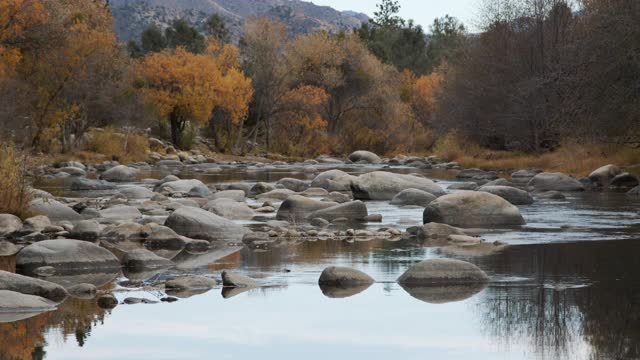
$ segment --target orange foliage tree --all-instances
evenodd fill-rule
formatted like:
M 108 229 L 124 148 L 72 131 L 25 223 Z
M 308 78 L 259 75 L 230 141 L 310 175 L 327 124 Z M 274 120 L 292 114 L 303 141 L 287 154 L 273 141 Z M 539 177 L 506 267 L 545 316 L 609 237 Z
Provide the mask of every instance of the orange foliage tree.
M 0 2 L 0 78 L 6 77 L 18 64 L 22 56 L 20 48 L 24 41 L 25 29 L 45 20 L 47 15 L 41 0 L 4 0 Z

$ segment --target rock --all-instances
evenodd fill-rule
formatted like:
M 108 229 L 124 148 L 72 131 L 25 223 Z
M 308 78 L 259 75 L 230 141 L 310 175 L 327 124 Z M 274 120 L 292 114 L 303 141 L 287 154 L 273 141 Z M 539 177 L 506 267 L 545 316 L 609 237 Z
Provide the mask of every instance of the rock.
M 299 193 L 301 195 L 309 197 L 321 197 L 328 196 L 329 194 L 330 193 L 326 190 L 322 188 L 309 188 Z
M 482 239 L 478 237 L 468 236 L 469 235 L 452 234 L 447 237 L 448 242 L 453 245 L 458 246 L 473 246 L 478 245 L 482 243 Z
M 3 257 L 12 256 L 16 254 L 20 251 L 21 247 L 17 246 L 14 244 L 8 241 L 2 240 L 0 240 L 0 257 Z
M 356 151 L 350 154 L 348 158 L 351 161 L 355 163 L 359 162 L 363 162 L 373 164 L 378 164 L 382 162 L 381 158 L 377 155 L 373 153 L 368 151 L 364 151 L 360 150 L 361 151 Z
M 70 187 L 72 191 L 91 191 L 110 190 L 115 189 L 116 185 L 107 181 L 103 180 L 95 180 L 81 177 L 73 180 Z
M 452 235 L 466 235 L 466 233 L 461 229 L 445 224 L 433 222 L 422 225 L 418 231 L 416 235 L 422 239 L 445 239 Z
M 118 193 L 125 196 L 128 199 L 149 199 L 155 195 L 155 193 L 149 189 L 141 186 L 126 186 L 128 187 L 123 187 L 118 190 Z
M 533 203 L 533 199 L 530 194 L 526 191 L 518 189 L 514 187 L 497 185 L 489 186 L 491 185 L 484 185 L 478 189 L 478 191 L 490 193 L 499 196 L 508 201 L 512 204 L 517 205 L 528 205 Z
M 50 220 L 55 222 L 67 220 L 68 221 L 79 221 L 83 219 L 81 215 L 68 206 L 63 204 L 56 200 L 50 199 L 40 198 L 31 201 L 29 208 L 29 211 L 35 215 L 42 215 L 47 216 Z
M 30 234 L 36 232 L 53 232 L 60 231 L 61 229 L 52 225 L 50 219 L 46 216 L 42 215 L 38 215 L 33 217 L 27 218 L 24 222 L 19 234 Z
M 348 267 L 337 267 L 333 266 L 325 268 L 321 274 L 318 282 L 321 285 L 325 285 L 341 287 L 348 287 L 362 285 L 372 284 L 375 280 L 365 273 Z
M 214 200 L 210 201 L 202 208 L 222 217 L 229 219 L 236 220 L 243 220 L 250 219 L 254 217 L 254 212 L 246 203 L 242 202 L 238 202 L 232 199 L 226 198 L 221 198 Z
M 500 186 L 513 187 L 517 187 L 517 185 L 512 182 L 507 180 L 503 178 L 499 178 L 494 180 L 493 180 L 486 183 L 482 186 Z
M 244 201 L 245 197 L 245 192 L 241 190 L 223 190 L 225 191 L 220 191 L 216 193 L 210 198 L 214 200 L 219 199 L 229 199 L 233 200 L 237 202 L 241 202 Z
M 466 169 L 459 171 L 455 178 L 462 179 L 476 179 L 489 180 L 493 180 L 498 178 L 496 171 L 486 171 L 481 169 L 473 168 L 469 168 L 471 169 Z
M 487 283 L 468 283 L 470 284 L 450 285 L 443 285 L 415 286 L 401 285 L 411 296 L 419 300 L 432 304 L 441 304 L 462 301 L 472 297 L 487 287 Z
M 186 180 L 175 180 L 171 181 L 161 182 L 155 186 L 154 191 L 159 191 L 163 189 L 169 189 L 172 193 L 176 192 L 183 193 L 188 193 L 194 188 L 198 187 L 202 187 L 207 188 L 207 186 L 199 180 L 195 179 L 190 179 Z
M 118 165 L 111 168 L 102 173 L 101 178 L 108 181 L 117 182 L 126 182 L 135 180 L 136 175 L 140 172 L 137 169 L 123 165 Z
M 139 271 L 151 269 L 166 268 L 173 266 L 173 262 L 159 256 L 148 250 L 144 249 L 135 249 L 137 250 L 130 251 L 125 254 L 123 260 L 123 265 L 128 269 L 134 271 Z
M 70 272 L 97 272 L 101 271 L 108 272 L 120 269 L 120 264 L 118 260 L 111 252 L 92 243 L 80 240 L 60 239 L 55 240 L 47 240 L 32 244 L 26 247 L 18 253 L 16 260 L 16 265 L 18 269 L 27 274 L 34 269 L 43 266 L 51 266 L 55 268 L 57 273 Z
M 311 225 L 316 227 L 323 228 L 329 225 L 330 223 L 330 222 L 324 219 L 320 218 L 312 218 L 310 222 Z
M 56 302 L 61 302 L 66 298 L 67 294 L 66 290 L 61 286 L 51 282 L 0 270 L 0 290 L 5 290 L 12 291 L 24 294 L 37 296 Z
M 290 178 L 281 178 L 277 183 L 277 185 L 279 185 L 287 189 L 291 190 L 295 192 L 301 192 L 305 190 L 309 187 L 307 183 L 304 181 L 298 179 Z
M 39 313 L 55 310 L 56 308 L 56 303 L 39 296 L 30 295 L 12 291 L 4 290 L 0 290 L 0 323 L 13 322 L 27 318 Z
M 521 169 L 523 170 L 518 170 L 512 173 L 511 175 L 512 179 L 519 178 L 523 178 L 528 179 L 532 178 L 538 174 L 543 172 L 541 170 L 533 169 Z
M 152 250 L 162 249 L 167 250 L 181 250 L 186 246 L 186 242 L 183 238 L 170 228 L 168 227 L 156 224 L 148 224 L 149 232 L 144 243 L 145 247 Z
M 322 218 L 329 221 L 332 221 L 338 218 L 345 218 L 351 220 L 364 220 L 368 215 L 368 211 L 366 205 L 361 201 L 354 201 L 346 203 L 340 204 L 323 209 L 317 210 L 308 215 L 309 219 L 318 218 Z
M 101 217 L 114 221 L 134 221 L 142 217 L 142 215 L 138 209 L 134 206 L 122 205 L 117 205 L 100 211 Z
M 330 194 L 325 198 L 326 201 L 330 201 L 338 203 L 343 203 L 351 201 L 351 199 L 348 195 L 338 192 L 333 191 L 335 192 L 328 193 Z
M 487 274 L 475 265 L 464 261 L 451 259 L 428 259 L 420 262 L 409 269 L 398 278 L 397 282 L 404 286 L 419 286 L 450 285 L 484 283 L 488 282 L 489 278 Z
M 250 190 L 249 195 L 254 196 L 269 192 L 270 191 L 275 190 L 275 186 L 272 184 L 267 183 L 263 182 L 259 182 L 252 186 Z
M 242 288 L 251 287 L 256 287 L 260 285 L 257 281 L 251 278 L 241 275 L 228 271 L 223 271 L 222 276 L 223 286 L 228 287 L 238 287 Z
M 396 174 L 387 172 L 377 171 L 361 175 L 351 182 L 351 188 L 355 199 L 368 200 L 390 200 L 397 194 L 406 189 L 414 188 L 420 190 L 430 193 L 436 196 L 440 196 L 446 194 L 440 186 L 428 179 L 412 175 Z
M 631 196 L 640 196 L 640 186 L 637 186 L 626 193 L 628 194 L 626 195 Z
M 333 180 L 337 178 L 342 177 L 349 176 L 345 171 L 337 170 L 331 170 L 325 171 L 317 175 L 313 180 L 310 187 L 319 187 L 327 189 L 325 186 L 321 186 L 327 184 L 326 180 Z
M 382 222 L 383 218 L 381 214 L 368 214 L 364 219 L 365 222 Z
M 37 268 L 33 270 L 33 274 L 38 276 L 41 277 L 50 277 L 56 274 L 56 270 L 54 267 L 50 266 L 43 266 Z
M 73 297 L 77 298 L 86 299 L 90 299 L 94 298 L 97 292 L 96 285 L 83 283 L 83 284 L 74 285 L 67 288 L 68 293 Z
M 429 204 L 425 209 L 423 215 L 423 223 L 437 222 L 455 226 L 471 227 L 476 226 L 515 225 L 523 225 L 525 222 L 517 207 L 500 197 L 489 193 L 481 192 L 461 192 L 440 197 Z
M 601 187 L 607 187 L 612 179 L 623 172 L 619 167 L 611 164 L 600 167 L 593 171 L 588 177 L 596 186 Z
M 70 231 L 69 236 L 75 239 L 82 240 L 90 241 L 94 241 L 98 239 L 101 231 L 100 225 L 96 221 L 92 220 L 84 220 L 75 223 L 73 229 Z
M 555 191 L 548 191 L 537 194 L 537 197 L 541 199 L 545 199 L 562 200 L 566 199 L 566 198 L 561 192 Z
M 108 310 L 115 308 L 118 304 L 118 301 L 116 297 L 111 294 L 106 294 L 108 295 L 103 295 L 98 298 L 97 300 L 97 304 L 100 308 Z
M 412 188 L 403 190 L 392 198 L 391 204 L 396 205 L 413 205 L 425 207 L 432 201 L 437 197 L 428 192 Z
M 306 219 L 309 215 L 315 211 L 328 208 L 337 205 L 336 203 L 319 201 L 298 195 L 293 195 L 286 199 L 281 205 L 276 215 L 276 219 L 280 220 L 295 221 L 301 221 Z
M 478 184 L 474 182 L 458 182 L 453 184 L 448 187 L 449 190 L 475 190 L 478 188 Z
M 544 172 L 536 175 L 529 181 L 528 186 L 533 188 L 534 190 L 542 192 L 551 190 L 560 191 L 584 191 L 584 185 L 574 178 L 561 173 L 548 173 Z
M 100 237 L 104 240 L 114 243 L 126 241 L 139 241 L 143 239 L 142 233 L 143 231 L 143 225 L 135 223 L 124 223 L 126 224 L 112 225 L 105 228 L 101 231 Z
M 5 236 L 21 229 L 23 225 L 21 220 L 17 216 L 10 214 L 0 214 L 0 236 Z
M 249 232 L 249 230 L 240 225 L 202 209 L 187 207 L 181 207 L 173 212 L 166 220 L 164 225 L 172 229 L 179 234 L 190 238 L 201 239 L 211 241 L 219 240 L 238 241 L 242 239 L 243 235 Z
M 191 290 L 207 290 L 212 288 L 218 285 L 218 282 L 214 279 L 202 276 L 184 276 L 169 280 L 165 284 L 165 288 L 176 291 Z
M 296 194 L 294 191 L 287 189 L 277 189 L 258 195 L 257 196 L 256 198 L 260 200 L 265 199 L 281 200 L 285 200 L 289 197 Z
M 637 177 L 628 173 L 623 173 L 616 176 L 612 179 L 609 184 L 609 189 L 617 191 L 628 191 L 635 187 L 640 185 L 640 183 Z

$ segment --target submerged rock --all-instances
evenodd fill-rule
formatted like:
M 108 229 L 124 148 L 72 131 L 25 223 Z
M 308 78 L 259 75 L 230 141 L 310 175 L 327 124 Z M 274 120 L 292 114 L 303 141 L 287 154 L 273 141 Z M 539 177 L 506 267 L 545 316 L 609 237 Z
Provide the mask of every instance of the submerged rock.
M 332 266 L 324 269 L 319 278 L 318 283 L 321 285 L 325 285 L 337 287 L 349 287 L 361 285 L 371 285 L 375 280 L 364 272 L 354 269 L 346 267 L 338 267 Z
M 434 304 L 441 304 L 462 301 L 472 297 L 487 287 L 487 283 L 469 283 L 471 284 L 455 285 L 429 286 L 414 286 L 401 284 L 402 288 L 413 297 L 424 302 Z
M 420 227 L 416 234 L 419 238 L 424 239 L 445 239 L 451 235 L 466 235 L 466 233 L 461 229 L 445 224 L 438 223 L 434 222 L 430 222 Z
M 484 283 L 488 282 L 489 278 L 487 274 L 475 265 L 464 261 L 451 259 L 428 259 L 420 262 L 409 269 L 399 277 L 397 281 L 402 285 L 409 286 L 444 285 L 451 285 L 477 283 Z
M 361 175 L 351 182 L 351 189 L 355 199 L 368 200 L 390 200 L 399 193 L 404 190 L 412 188 L 428 192 L 437 197 L 445 194 L 444 190 L 438 185 L 431 180 L 417 176 L 411 175 L 398 174 L 380 171 L 373 172 Z
M 83 284 L 74 285 L 67 288 L 69 295 L 76 298 L 85 299 L 91 299 L 95 297 L 97 292 L 96 285 L 83 283 Z
M 281 205 L 276 215 L 276 219 L 281 220 L 286 220 L 291 222 L 296 221 L 303 221 L 315 211 L 329 208 L 337 205 L 336 203 L 319 201 L 298 195 L 293 195 L 286 199 Z
M 584 185 L 574 178 L 561 173 L 548 173 L 544 172 L 536 175 L 529 181 L 528 186 L 537 191 L 548 191 L 552 190 L 559 191 L 584 191 Z
M 563 200 L 566 199 L 565 195 L 558 191 L 548 191 L 537 194 L 537 197 L 541 199 Z
M 222 276 L 223 286 L 228 287 L 238 287 L 242 288 L 251 287 L 256 287 L 260 285 L 259 282 L 254 279 L 228 271 L 223 271 Z
M 207 290 L 212 288 L 218 285 L 218 281 L 214 279 L 202 276 L 184 276 L 169 280 L 165 284 L 165 288 L 172 290 Z
M 499 196 L 483 192 L 462 192 L 443 196 L 435 200 L 426 207 L 423 214 L 423 223 L 437 222 L 455 226 L 469 227 L 478 226 L 513 225 L 523 225 L 525 222 L 518 208 Z
M 71 184 L 71 191 L 90 191 L 111 190 L 115 189 L 116 185 L 112 183 L 105 180 L 99 180 L 89 179 L 81 177 L 82 178 L 75 178 Z

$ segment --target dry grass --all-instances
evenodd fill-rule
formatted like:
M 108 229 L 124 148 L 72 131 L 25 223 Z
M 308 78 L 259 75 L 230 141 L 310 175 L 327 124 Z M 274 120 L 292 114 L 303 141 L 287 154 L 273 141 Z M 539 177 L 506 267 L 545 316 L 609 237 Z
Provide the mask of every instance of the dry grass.
M 108 159 L 124 162 L 144 161 L 148 156 L 148 152 L 150 147 L 148 139 L 143 135 L 132 133 L 125 134 L 117 132 L 111 128 L 107 128 L 101 131 L 93 131 L 88 134 L 88 141 L 86 145 L 86 150 L 103 155 Z M 83 154 L 86 160 L 94 159 L 96 156 L 89 154 Z
M 12 214 L 24 219 L 29 216 L 28 208 L 31 197 L 27 175 L 28 160 L 26 155 L 20 155 L 13 144 L 0 146 L 0 213 L 7 213 Z
M 598 167 L 609 164 L 615 164 L 622 167 L 640 166 L 640 149 L 610 144 L 579 144 L 573 141 L 565 141 L 562 146 L 555 151 L 539 155 L 516 152 L 487 150 L 474 145 L 468 145 L 454 133 L 443 137 L 436 145 L 433 152 L 450 161 L 457 161 L 462 167 L 473 167 L 508 172 L 519 169 L 539 169 L 547 171 L 555 171 L 578 176 L 585 176 Z

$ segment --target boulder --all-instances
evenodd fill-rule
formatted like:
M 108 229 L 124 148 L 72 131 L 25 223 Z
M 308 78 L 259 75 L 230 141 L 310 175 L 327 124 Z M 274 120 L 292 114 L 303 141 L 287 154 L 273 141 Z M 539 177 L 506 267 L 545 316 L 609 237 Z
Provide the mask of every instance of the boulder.
M 478 188 L 478 184 L 474 182 L 456 182 L 448 187 L 449 190 L 475 190 Z
M 407 205 L 413 205 L 425 207 L 432 201 L 436 199 L 436 196 L 428 192 L 421 190 L 412 188 L 403 190 L 393 197 L 390 204 L 402 206 Z
M 70 296 L 77 298 L 84 299 L 92 299 L 96 296 L 97 290 L 96 286 L 92 284 L 82 283 L 84 284 L 79 284 L 68 287 L 67 290 Z
M 245 194 L 245 196 L 248 196 L 253 185 L 247 182 L 239 182 L 235 183 L 221 184 L 217 187 L 221 190 L 242 190 Z
M 58 169 L 57 172 L 63 172 L 75 177 L 82 177 L 86 175 L 86 171 L 80 168 L 68 166 Z
M 42 215 L 38 215 L 25 219 L 25 220 L 19 234 L 28 234 L 36 232 L 56 232 L 61 230 L 61 228 L 56 226 L 52 225 L 50 219 L 46 216 Z
M 97 300 L 97 304 L 100 308 L 108 310 L 115 308 L 119 303 L 116 297 L 111 294 L 106 294 L 108 295 L 104 295 L 100 296 Z
M 154 191 L 159 191 L 162 189 L 169 189 L 171 192 L 188 193 L 194 188 L 198 187 L 202 187 L 206 188 L 206 185 L 199 180 L 195 179 L 189 179 L 185 180 L 175 180 L 171 181 L 161 182 L 155 186 Z
M 317 210 L 308 215 L 308 219 L 321 218 L 330 221 L 340 218 L 344 218 L 350 220 L 358 220 L 363 221 L 367 217 L 368 213 L 366 205 L 361 201 L 352 201 L 346 203 L 340 204 L 323 209 Z
M 148 235 L 145 240 L 144 244 L 146 248 L 153 250 L 161 249 L 168 250 L 182 250 L 186 245 L 186 240 L 170 228 L 162 225 L 154 224 L 148 224 Z
M 118 189 L 118 193 L 125 196 L 128 199 L 148 199 L 154 196 L 156 194 L 149 189 L 141 186 L 129 186 Z
M 30 295 L 12 291 L 4 290 L 0 290 L 0 323 L 8 322 L 12 322 L 28 318 L 36 314 L 44 312 L 51 311 L 56 309 L 56 303 L 39 296 Z
M 110 182 L 103 180 L 99 180 L 89 179 L 82 177 L 73 180 L 70 186 L 72 191 L 91 191 L 110 190 L 115 189 L 116 185 Z
M 475 265 L 464 261 L 452 259 L 428 259 L 420 262 L 409 269 L 398 278 L 397 282 L 404 286 L 429 286 L 485 283 L 490 279 L 487 274 Z
M 622 171 L 619 167 L 615 165 L 610 164 L 601 167 L 593 171 L 588 177 L 596 186 L 601 187 L 607 187 L 611 179 L 618 175 L 622 173 Z
M 75 239 L 81 240 L 94 241 L 98 239 L 101 232 L 101 228 L 97 221 L 91 220 L 84 220 L 75 223 L 73 229 L 69 232 L 69 236 Z
M 609 186 L 609 190 L 622 191 L 629 191 L 635 187 L 640 185 L 640 183 L 637 177 L 631 174 L 627 173 L 623 173 L 616 176 L 610 181 Z
M 270 191 L 275 190 L 275 186 L 272 184 L 263 182 L 259 182 L 252 186 L 250 190 L 249 195 L 254 196 L 269 192 Z
M 318 281 L 320 285 L 324 285 L 342 287 L 348 287 L 372 284 L 375 280 L 365 273 L 348 267 L 339 267 L 331 266 L 333 267 L 328 267 L 323 270 Z
M 102 179 L 113 182 L 126 182 L 135 180 L 136 175 L 139 173 L 139 170 L 134 168 L 123 165 L 117 165 L 105 171 L 101 176 Z
M 50 220 L 55 222 L 62 221 L 79 221 L 83 219 L 81 215 L 68 206 L 63 204 L 57 200 L 51 199 L 40 198 L 31 201 L 29 208 L 29 211 L 35 215 L 42 215 L 47 216 Z
M 484 192 L 461 192 L 440 197 L 429 204 L 425 209 L 423 215 L 423 223 L 437 222 L 455 226 L 469 227 L 480 226 L 513 225 L 523 225 L 525 222 L 517 207 L 511 204 L 499 196 Z
M 637 186 L 626 193 L 628 194 L 626 195 L 631 196 L 640 196 L 640 186 Z
M 244 191 L 242 190 L 223 190 L 225 191 L 220 191 L 212 195 L 210 198 L 214 200 L 217 199 L 230 199 L 239 202 L 244 201 L 246 195 Z
M 324 197 L 329 195 L 328 191 L 322 188 L 309 188 L 299 193 L 300 195 L 310 197 Z
M 173 212 L 166 220 L 164 225 L 172 229 L 179 234 L 190 238 L 201 239 L 211 241 L 219 240 L 240 241 L 249 230 L 240 225 L 202 209 L 189 207 L 181 207 Z
M 191 197 L 204 198 L 209 196 L 214 193 L 213 192 L 209 187 L 202 185 L 201 185 L 191 188 L 187 194 L 187 196 Z
M 123 258 L 123 264 L 128 270 L 139 271 L 151 269 L 166 268 L 173 266 L 173 262 L 161 257 L 146 249 L 136 249 L 126 253 Z
M 207 290 L 212 288 L 218 285 L 218 281 L 214 279 L 208 277 L 200 276 L 184 276 L 169 280 L 165 284 L 165 288 L 176 291 L 191 290 Z
M 118 260 L 111 252 L 92 243 L 80 240 L 60 239 L 55 240 L 47 240 L 32 244 L 26 247 L 18 253 L 16 260 L 16 265 L 22 272 L 27 273 L 41 266 L 51 266 L 55 268 L 57 273 L 72 272 L 96 272 L 103 271 L 108 272 L 120 269 L 120 264 Z
M 20 250 L 22 248 L 8 241 L 2 240 L 0 240 L 0 257 L 4 257 L 16 255 Z
M 287 198 L 281 205 L 276 215 L 276 219 L 290 221 L 301 221 L 307 218 L 312 213 L 315 211 L 328 208 L 337 205 L 336 203 L 319 201 L 298 195 L 294 195 Z
M 103 240 L 114 243 L 126 241 L 141 241 L 143 238 L 143 233 L 144 229 L 143 225 L 135 223 L 124 223 L 126 224 L 112 225 L 108 226 L 103 229 L 99 237 Z
M 114 221 L 134 221 L 142 217 L 142 215 L 138 209 L 134 206 L 122 205 L 117 205 L 100 211 L 101 217 L 107 219 Z
M 5 290 L 42 297 L 55 302 L 61 302 L 66 298 L 67 294 L 66 290 L 61 286 L 51 282 L 0 270 L 0 290 Z
M 498 178 L 497 172 L 493 171 L 486 171 L 481 169 L 475 168 L 466 169 L 462 170 L 456 174 L 456 178 L 461 179 L 468 179 L 489 180 L 493 180 Z
M 309 184 L 305 181 L 293 178 L 281 178 L 277 183 L 277 185 L 295 192 L 301 192 L 305 190 L 309 187 Z
M 222 217 L 229 219 L 236 220 L 243 220 L 250 219 L 254 217 L 254 212 L 246 203 L 242 202 L 238 202 L 232 199 L 226 198 L 221 198 L 214 200 L 210 201 L 202 208 Z
M 500 178 L 493 180 L 482 185 L 485 186 L 501 186 L 512 187 L 516 187 L 518 186 L 514 183 L 503 178 Z
M 445 239 L 452 235 L 467 235 L 462 229 L 445 224 L 438 223 L 434 222 L 429 223 L 425 224 L 417 231 L 417 236 L 422 239 Z
M 584 191 L 584 185 L 574 178 L 561 173 L 550 173 L 544 172 L 536 175 L 529 181 L 528 186 L 532 188 L 536 191 L 542 192 L 551 190 L 572 192 L 573 191 Z
M 0 236 L 5 236 L 21 229 L 23 225 L 21 220 L 17 216 L 10 214 L 0 214 Z
M 381 158 L 377 155 L 371 152 L 367 151 L 359 150 L 361 151 L 356 151 L 350 154 L 348 158 L 351 161 L 355 163 L 362 162 L 368 163 L 371 164 L 378 164 L 382 162 Z
M 413 188 L 427 192 L 437 197 L 445 194 L 444 190 L 438 185 L 431 180 L 417 176 L 411 175 L 398 174 L 387 172 L 377 171 L 361 175 L 351 182 L 351 189 L 355 199 L 366 200 L 390 200 L 403 190 Z
M 289 197 L 296 194 L 294 191 L 287 189 L 277 189 L 255 196 L 259 200 L 267 199 L 280 200 L 285 200 Z
M 333 180 L 337 178 L 342 177 L 348 176 L 348 174 L 341 170 L 334 169 L 334 170 L 325 171 L 317 175 L 313 180 L 310 187 L 321 187 L 326 189 L 325 185 L 327 180 Z
M 490 193 L 499 196 L 508 201 L 512 204 L 517 205 L 528 205 L 533 203 L 534 201 L 530 194 L 526 191 L 513 187 L 509 186 L 493 185 L 484 185 L 478 189 L 478 191 Z
M 241 275 L 228 271 L 223 271 L 222 274 L 223 287 L 236 287 L 243 288 L 252 287 L 256 287 L 260 285 L 259 282 L 254 279 Z

